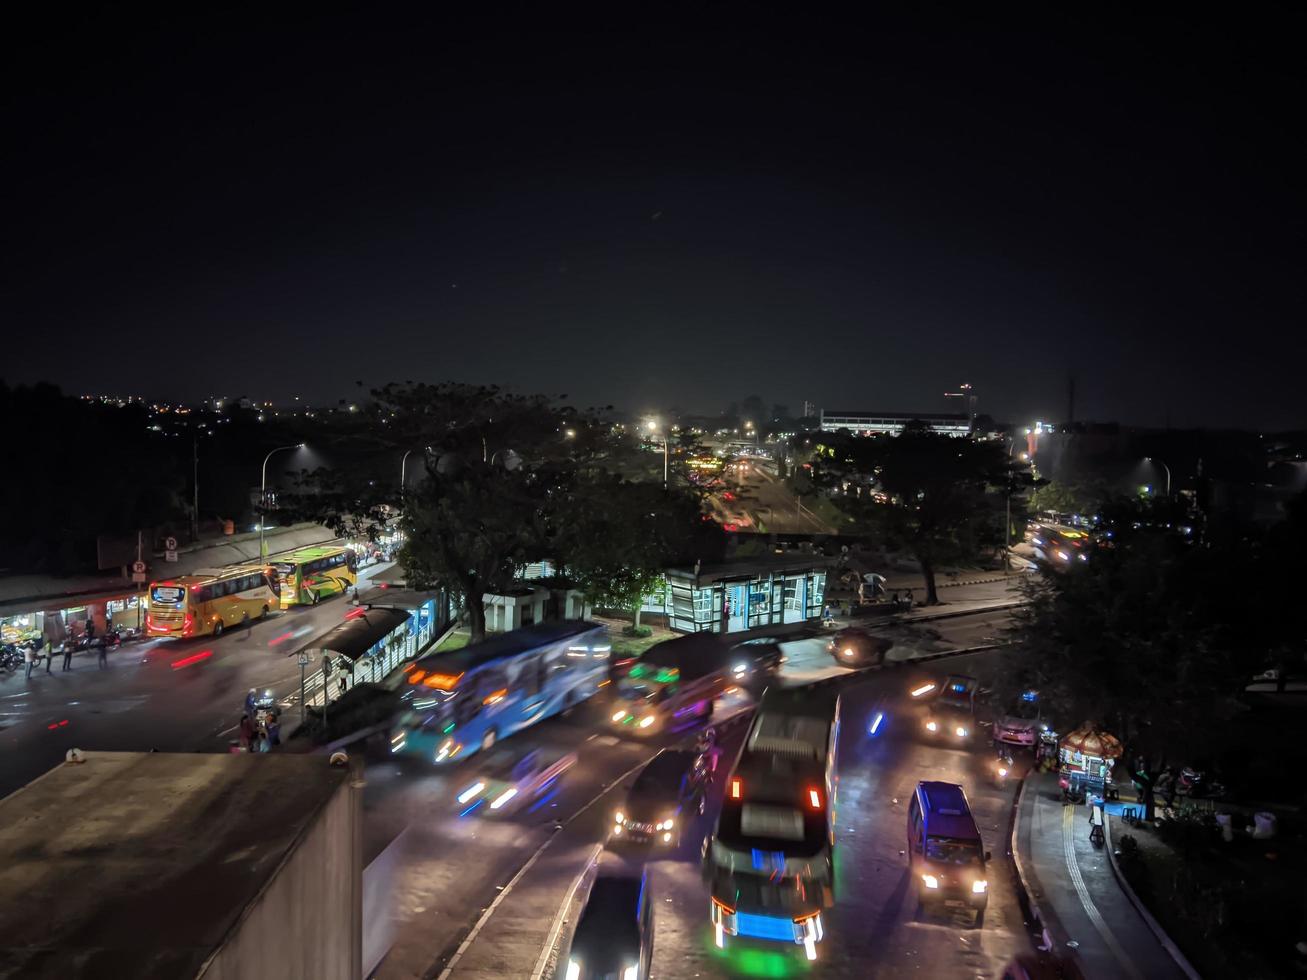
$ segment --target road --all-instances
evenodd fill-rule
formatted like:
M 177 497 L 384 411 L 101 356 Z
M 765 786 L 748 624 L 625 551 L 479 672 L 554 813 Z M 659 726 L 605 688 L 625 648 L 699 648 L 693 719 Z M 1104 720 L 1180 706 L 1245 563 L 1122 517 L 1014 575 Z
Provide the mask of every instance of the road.
M 0 767 L 0 795 L 7 795 L 62 761 L 68 748 L 79 747 L 107 751 L 219 751 L 225 746 L 241 716 L 245 694 L 250 688 L 269 689 L 282 696 L 297 691 L 300 674 L 293 654 L 309 640 L 340 622 L 350 607 L 342 596 L 313 607 L 293 607 L 245 630 L 230 631 L 219 639 L 157 640 L 128 644 L 109 654 L 107 670 L 97 669 L 94 652 L 75 655 L 71 673 L 60 672 L 58 655 L 51 675 L 42 667 L 28 680 L 21 671 L 0 681 L 0 745 L 4 750 Z M 360 585 L 386 566 L 376 565 L 361 571 Z
M 753 459 L 729 465 L 723 475 L 723 489 L 711 498 L 715 515 L 720 522 L 743 529 L 785 533 L 831 533 L 831 529 L 800 506 L 800 502 L 784 483 L 775 477 L 766 464 Z
M 1028 943 L 1015 900 L 1005 840 L 1014 790 L 990 788 L 980 777 L 985 755 L 918 743 L 915 722 L 899 712 L 901 697 L 924 665 L 855 678 L 846 698 L 839 830 L 841 899 L 829 919 L 830 938 L 814 971 L 789 949 L 743 946 L 724 955 L 713 947 L 708 927 L 706 890 L 699 877 L 698 845 L 716 810 L 711 809 L 674 858 L 653 862 L 657 915 L 654 977 L 812 974 L 816 976 L 990 976 Z M 505 817 L 467 810 L 455 798 L 470 780 L 476 759 L 447 771 L 387 758 L 383 746 L 371 747 L 365 795 L 365 861 L 388 850 L 397 867 L 391 883 L 396 944 L 375 974 L 378 978 L 438 978 L 456 955 L 452 977 L 532 976 L 548 938 L 549 920 L 611 826 L 614 790 L 661 747 L 689 736 L 641 743 L 603 734 L 604 707 L 592 704 L 571 718 L 552 719 L 508 742 L 519 752 L 538 747 L 547 755 L 576 750 L 579 762 L 534 809 Z M 979 931 L 948 920 L 916 920 L 903 859 L 904 803 L 918 779 L 958 781 L 968 787 L 987 845 L 995 854 L 989 913 Z M 1001 624 L 992 614 L 892 629 L 898 650 L 920 653 L 977 645 Z M 785 676 L 794 683 L 849 672 L 831 661 L 821 637 L 786 644 Z M 975 654 L 947 664 L 986 675 L 997 655 Z M 538 854 L 544 855 L 532 874 L 546 874 L 544 885 L 517 884 L 513 877 Z M 511 908 L 520 896 L 542 889 L 556 891 L 529 912 Z M 888 710 L 890 719 L 875 740 L 864 734 L 872 710 Z M 460 944 L 475 928 L 479 939 L 458 955 Z M 719 716 L 749 699 L 719 707 Z M 503 902 L 488 919 L 483 910 Z M 557 840 L 541 851 L 559 827 Z

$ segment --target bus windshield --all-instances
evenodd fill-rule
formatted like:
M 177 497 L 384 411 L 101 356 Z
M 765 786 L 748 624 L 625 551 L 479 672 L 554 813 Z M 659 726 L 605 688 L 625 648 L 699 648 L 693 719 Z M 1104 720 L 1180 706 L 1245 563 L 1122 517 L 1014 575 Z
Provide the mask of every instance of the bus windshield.
M 184 586 L 166 585 L 154 585 L 151 590 L 150 598 L 151 602 L 161 604 L 179 604 L 185 602 L 186 592 Z

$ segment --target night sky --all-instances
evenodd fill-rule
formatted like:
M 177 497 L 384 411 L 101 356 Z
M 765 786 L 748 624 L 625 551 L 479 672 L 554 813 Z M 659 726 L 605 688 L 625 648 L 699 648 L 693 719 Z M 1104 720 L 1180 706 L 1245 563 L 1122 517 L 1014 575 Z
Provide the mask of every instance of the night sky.
M 1303 362 L 1303 17 L 1266 7 L 1228 9 L 1222 22 L 1086 18 L 825 22 L 682 23 L 625 35 L 507 32 L 514 18 L 482 26 L 383 19 L 133 21 L 105 14 L 9 30 L 3 99 L 6 250 L 2 286 L 6 382 L 55 381 L 69 391 L 133 393 L 193 400 L 215 393 L 331 402 L 388 380 L 467 380 L 566 394 L 579 403 L 714 412 L 752 393 L 798 410 L 805 398 L 825 407 L 946 412 L 943 391 L 974 383 L 981 410 L 1002 419 L 1065 418 L 1068 371 L 1077 375 L 1076 417 L 1161 425 L 1307 426 Z

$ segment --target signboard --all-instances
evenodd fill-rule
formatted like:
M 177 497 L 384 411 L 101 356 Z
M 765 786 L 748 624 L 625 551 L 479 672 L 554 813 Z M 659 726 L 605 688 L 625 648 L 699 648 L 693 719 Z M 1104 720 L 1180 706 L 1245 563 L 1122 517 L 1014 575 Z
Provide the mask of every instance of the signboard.
M 165 560 L 167 562 L 176 562 L 178 559 L 178 554 L 176 550 L 166 550 L 164 554 Z
M 164 538 L 165 551 L 175 551 L 178 544 L 176 537 L 171 536 Z M 176 559 L 168 559 L 172 561 Z
M 140 584 L 144 584 L 146 580 L 146 576 L 144 572 L 133 572 L 131 577 L 133 583 Z
M 146 570 L 146 565 L 144 561 L 137 560 L 132 563 L 132 570 L 134 574 L 144 574 Z
M 312 657 L 310 653 L 306 651 L 301 651 L 298 655 L 298 665 L 302 666 L 306 666 L 311 663 Z

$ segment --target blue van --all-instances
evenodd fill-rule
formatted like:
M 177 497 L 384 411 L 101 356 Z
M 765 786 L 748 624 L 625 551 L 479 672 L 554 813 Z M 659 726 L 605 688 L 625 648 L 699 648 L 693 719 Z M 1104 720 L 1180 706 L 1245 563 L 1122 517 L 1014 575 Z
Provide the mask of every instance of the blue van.
M 988 895 L 986 864 L 990 857 L 984 846 L 962 787 L 955 784 L 932 781 L 918 782 L 908 809 L 907 824 L 907 851 L 911 870 L 916 884 L 919 910 L 940 906 L 975 910 L 977 927 L 982 924 Z

